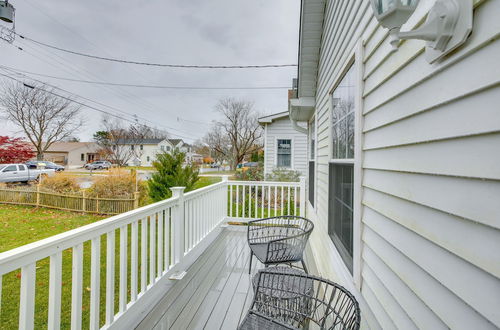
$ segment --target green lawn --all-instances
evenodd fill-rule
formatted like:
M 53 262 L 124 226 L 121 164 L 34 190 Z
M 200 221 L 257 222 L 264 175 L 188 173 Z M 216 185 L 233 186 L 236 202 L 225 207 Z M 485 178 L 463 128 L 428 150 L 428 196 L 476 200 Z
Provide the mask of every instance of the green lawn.
M 0 252 L 2 252 L 88 224 L 104 218 L 103 216 L 98 216 L 41 208 L 36 208 L 28 206 L 0 205 Z M 19 308 L 20 270 L 16 270 L 3 276 L 2 281 L 2 291 L 0 317 L 0 329 L 18 329 Z M 47 320 L 49 261 L 47 257 L 37 263 L 35 305 L 36 310 L 35 317 L 35 329 L 46 328 Z M 63 251 L 63 276 L 61 324 L 61 328 L 69 328 L 70 309 L 71 303 L 71 265 L 72 259 L 71 250 Z M 90 249 L 87 243 L 85 249 L 85 265 L 89 259 Z M 88 274 L 85 275 L 84 288 L 88 287 Z M 88 291 L 84 289 L 84 297 L 88 299 Z M 88 304 L 83 307 L 88 308 Z M 88 318 L 86 324 L 88 328 Z
M 220 177 L 202 177 L 200 176 L 194 187 L 194 190 L 197 189 L 222 181 L 222 178 Z

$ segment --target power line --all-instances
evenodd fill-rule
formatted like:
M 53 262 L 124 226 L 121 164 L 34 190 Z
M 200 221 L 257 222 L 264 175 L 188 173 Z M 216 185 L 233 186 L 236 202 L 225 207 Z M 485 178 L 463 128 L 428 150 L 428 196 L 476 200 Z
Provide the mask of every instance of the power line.
M 239 87 L 219 86 L 215 87 L 199 86 L 177 86 L 155 85 L 132 84 L 122 83 L 104 82 L 98 81 L 86 80 L 69 78 L 38 73 L 23 70 L 6 66 L 0 65 L 1 67 L 28 74 L 50 78 L 59 80 L 83 83 L 89 84 L 104 85 L 116 86 L 129 87 L 141 88 L 164 89 L 191 90 L 253 90 L 276 89 L 289 89 L 292 87 L 280 86 L 255 86 Z
M 27 40 L 42 46 L 63 52 L 79 56 L 101 60 L 120 63 L 129 64 L 160 67 L 176 68 L 199 69 L 249 69 L 272 68 L 297 67 L 297 64 L 274 64 L 252 65 L 193 65 L 173 64 L 157 63 L 145 62 L 121 59 L 116 58 L 106 57 L 83 53 L 66 49 L 52 45 L 27 37 L 27 36 L 16 33 L 20 38 Z
M 42 88 L 33 86 L 19 80 L 7 74 L 0 73 L 0 75 L 13 80 L 23 85 L 28 88 L 36 88 L 50 94 L 72 102 L 82 106 L 99 112 L 113 117 L 118 119 L 126 121 L 133 124 L 136 124 L 136 121 L 126 118 L 110 112 L 79 101 L 73 99 L 59 94 L 52 91 L 46 90 Z M 183 136 L 178 134 L 168 133 L 176 137 L 177 137 L 189 140 L 193 140 L 192 137 Z M 74 95 L 80 98 L 85 99 L 85 98 L 70 92 L 64 91 Z M 56 88 L 61 89 L 54 86 L 48 84 L 46 85 Z M 93 102 L 98 103 L 98 102 L 87 99 Z M 144 125 L 148 127 L 153 128 L 147 125 Z M 167 129 L 172 129 L 171 127 Z

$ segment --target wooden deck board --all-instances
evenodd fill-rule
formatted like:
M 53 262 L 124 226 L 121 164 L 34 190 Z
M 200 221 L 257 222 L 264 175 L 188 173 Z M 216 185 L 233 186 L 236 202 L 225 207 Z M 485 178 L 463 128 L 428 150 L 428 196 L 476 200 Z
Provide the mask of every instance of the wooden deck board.
M 253 297 L 251 281 L 248 273 L 249 249 L 246 240 L 246 229 L 235 227 L 225 229 L 216 240 L 189 269 L 185 278 L 175 283 L 153 310 L 140 324 L 136 329 L 156 329 L 160 330 L 173 329 L 235 329 L 245 315 Z M 254 259 L 252 270 L 252 275 L 263 266 Z

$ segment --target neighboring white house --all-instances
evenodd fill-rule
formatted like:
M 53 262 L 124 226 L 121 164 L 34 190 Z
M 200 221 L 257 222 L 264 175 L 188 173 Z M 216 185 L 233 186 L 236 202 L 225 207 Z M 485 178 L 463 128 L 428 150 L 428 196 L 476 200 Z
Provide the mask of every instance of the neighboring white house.
M 192 147 L 180 139 L 134 139 L 132 140 L 125 140 L 120 142 L 120 146 L 125 146 L 133 151 L 129 164 L 131 165 L 144 166 L 151 166 L 157 155 L 162 152 L 171 152 L 174 148 L 186 153 L 186 163 L 191 163 L 197 157 L 192 151 Z
M 289 116 L 288 111 L 286 111 L 259 118 L 259 122 L 264 128 L 264 174 L 266 175 L 272 172 L 276 168 L 284 168 L 299 171 L 305 175 L 307 170 L 307 132 L 299 132 L 293 128 Z
M 49 161 L 72 168 L 76 168 L 81 167 L 87 163 L 98 159 L 98 145 L 93 142 L 53 142 L 44 154 L 44 160 Z
M 337 281 L 354 292 L 360 301 L 364 327 L 375 329 L 498 329 L 500 325 L 500 9 L 499 0 L 474 1 L 473 30 L 467 41 L 441 60 L 430 65 L 426 58 L 425 40 L 402 41 L 397 52 L 392 52 L 388 30 L 382 27 L 374 17 L 370 1 L 341 1 L 302 0 L 297 98 L 290 100 L 290 118 L 309 123 L 310 160 L 308 216 L 316 223 L 310 241 L 319 274 Z M 420 25 L 435 1 L 422 1 L 403 29 L 410 30 Z

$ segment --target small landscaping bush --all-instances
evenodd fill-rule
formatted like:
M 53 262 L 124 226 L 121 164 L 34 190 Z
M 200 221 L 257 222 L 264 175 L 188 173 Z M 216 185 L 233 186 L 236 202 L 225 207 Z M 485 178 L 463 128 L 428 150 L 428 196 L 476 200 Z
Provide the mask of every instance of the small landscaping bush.
M 109 175 L 96 178 L 92 186 L 87 191 L 87 196 L 91 197 L 110 198 L 116 199 L 125 198 L 133 198 L 136 190 L 136 171 L 129 171 L 117 168 L 113 168 L 109 170 Z M 146 189 L 144 184 L 139 179 L 137 182 L 137 188 L 140 193 L 141 199 L 144 197 Z
M 268 181 L 283 182 L 296 182 L 300 181 L 301 172 L 300 174 L 300 172 L 284 168 L 275 168 L 271 173 L 266 176 L 266 180 Z
M 195 185 L 199 178 L 199 172 L 197 167 L 193 165 L 184 165 L 185 158 L 185 154 L 176 149 L 171 153 L 167 153 L 165 152 L 157 155 L 157 160 L 152 163 L 156 171 L 148 182 L 149 197 L 154 201 L 160 201 L 171 197 L 172 195 L 170 187 L 181 186 L 186 187 L 185 192 L 195 189 Z
M 262 167 L 254 167 L 250 168 L 245 171 L 236 172 L 235 176 L 233 177 L 237 180 L 242 181 L 263 181 L 264 179 L 264 172 Z
M 69 175 L 65 173 L 56 173 L 55 175 L 48 177 L 43 178 L 41 181 L 40 187 L 42 191 L 51 192 L 62 194 L 80 194 L 81 189 L 75 177 L 76 176 Z

